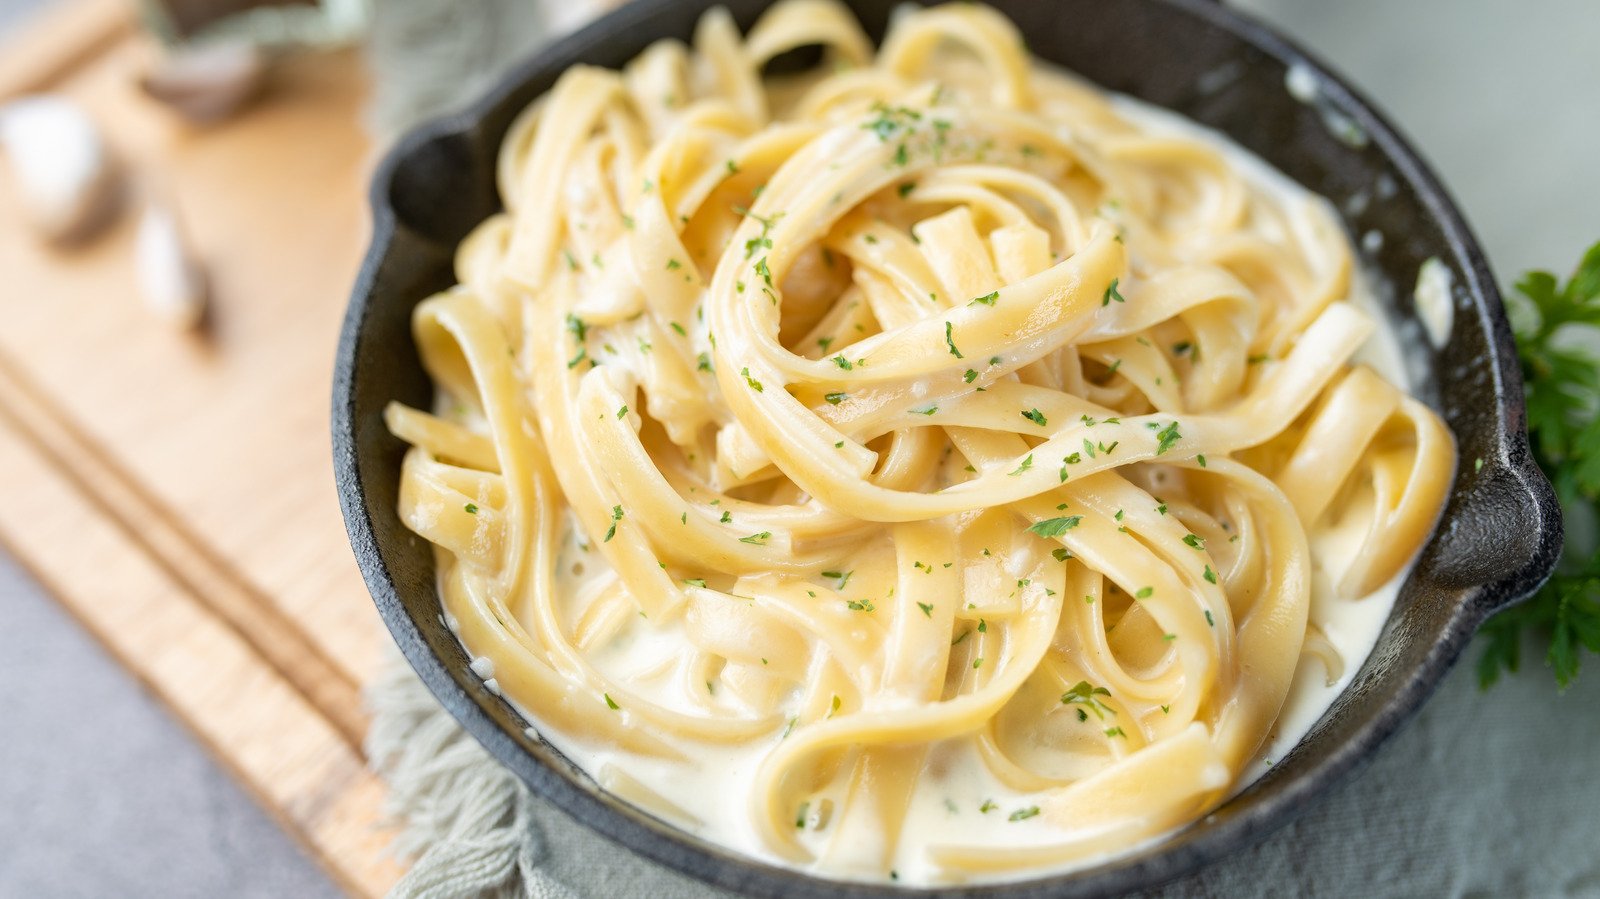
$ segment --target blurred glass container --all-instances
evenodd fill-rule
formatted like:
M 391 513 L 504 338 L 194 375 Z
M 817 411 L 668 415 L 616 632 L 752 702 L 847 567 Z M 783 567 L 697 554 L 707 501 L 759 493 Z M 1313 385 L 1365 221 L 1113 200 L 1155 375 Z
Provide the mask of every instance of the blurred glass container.
M 138 0 L 145 27 L 171 49 L 218 41 L 245 42 L 264 49 L 278 50 L 299 48 L 328 49 L 356 43 L 365 36 L 372 16 L 371 0 Z

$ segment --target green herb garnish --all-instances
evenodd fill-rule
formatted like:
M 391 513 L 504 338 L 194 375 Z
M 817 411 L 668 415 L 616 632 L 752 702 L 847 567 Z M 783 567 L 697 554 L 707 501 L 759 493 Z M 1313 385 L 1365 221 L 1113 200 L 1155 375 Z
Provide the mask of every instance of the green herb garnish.
M 1177 421 L 1173 421 L 1158 433 L 1158 442 L 1157 455 L 1162 455 L 1171 449 L 1183 437 L 1179 431 L 1179 425 Z
M 1600 327 L 1600 242 L 1589 249 L 1576 271 L 1563 287 L 1550 272 L 1529 272 L 1515 287 L 1524 297 L 1512 311 L 1525 389 L 1529 440 L 1534 458 L 1553 485 L 1568 520 L 1592 520 L 1600 507 L 1600 419 L 1595 412 L 1600 401 L 1600 359 L 1576 341 L 1562 339 L 1574 330 Z M 1476 666 L 1480 685 L 1486 689 L 1498 680 L 1501 670 L 1518 671 L 1524 632 L 1530 631 L 1549 644 L 1544 657 L 1562 691 L 1578 676 L 1583 649 L 1600 655 L 1600 547 L 1576 537 L 1571 528 L 1554 576 L 1528 601 L 1494 615 L 1481 629 L 1487 645 Z
M 1108 689 L 1092 686 L 1088 681 L 1081 681 L 1061 695 L 1061 703 L 1065 705 L 1079 705 L 1091 712 L 1102 721 L 1106 714 L 1117 715 L 1116 711 L 1103 704 L 1097 697 L 1111 695 Z M 1080 720 L 1086 720 L 1086 715 L 1080 712 Z
M 1055 537 L 1075 527 L 1081 522 L 1082 516 L 1052 518 L 1038 522 L 1026 529 L 1043 537 Z
M 904 107 L 890 107 L 881 103 L 873 107 L 878 116 L 863 125 L 863 129 L 873 131 L 881 141 L 886 143 L 899 132 L 910 130 L 921 118 L 921 114 L 912 109 Z
M 1106 306 L 1114 300 L 1121 303 L 1125 301 L 1118 291 L 1118 287 L 1120 279 L 1114 277 L 1103 294 L 1102 307 Z

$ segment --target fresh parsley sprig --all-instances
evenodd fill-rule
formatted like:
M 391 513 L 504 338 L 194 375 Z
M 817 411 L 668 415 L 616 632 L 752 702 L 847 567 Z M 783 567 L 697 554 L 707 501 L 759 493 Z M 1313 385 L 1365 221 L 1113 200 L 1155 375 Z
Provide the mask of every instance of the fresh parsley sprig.
M 1515 287 L 1525 298 L 1513 318 L 1525 388 L 1530 446 L 1538 463 L 1553 485 L 1568 522 L 1595 522 L 1600 505 L 1600 355 L 1574 338 L 1572 325 L 1600 328 L 1600 245 L 1594 245 L 1563 288 L 1549 272 L 1529 272 Z M 1568 527 L 1563 556 L 1553 577 L 1534 597 L 1491 618 L 1482 629 L 1488 645 L 1476 668 L 1481 688 L 1496 683 L 1502 670 L 1518 671 L 1524 632 L 1531 632 L 1549 641 L 1545 657 L 1562 691 L 1577 677 L 1583 648 L 1600 655 L 1600 546 L 1595 545 L 1591 528 Z

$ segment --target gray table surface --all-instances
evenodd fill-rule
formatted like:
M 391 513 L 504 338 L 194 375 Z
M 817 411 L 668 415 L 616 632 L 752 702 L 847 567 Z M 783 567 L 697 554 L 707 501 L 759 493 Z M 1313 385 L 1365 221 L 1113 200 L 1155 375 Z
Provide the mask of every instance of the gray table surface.
M 337 896 L 336 889 L 202 750 L 176 720 L 108 657 L 9 557 L 0 552 L 0 758 L 0 899 L 39 897 Z M 1567 270 L 1600 231 L 1600 3 L 1593 0 L 1232 0 L 1293 36 L 1346 74 L 1398 122 L 1444 178 L 1483 241 L 1503 283 L 1530 266 Z M 1549 676 L 1535 662 L 1518 682 L 1481 700 L 1524 708 Z M 1515 878 L 1502 882 L 1526 894 L 1590 893 L 1595 884 L 1557 886 Z M 1 33 L 42 0 L 0 0 Z M 1526 715 L 1490 716 L 1489 726 L 1559 727 L 1554 710 L 1549 722 L 1529 722 Z M 1538 778 L 1538 760 L 1530 759 L 1524 771 L 1474 773 L 1474 778 Z M 1540 847 L 1518 846 L 1507 863 L 1538 867 Z M 1371 891 L 1371 884 L 1326 884 L 1328 896 Z M 1576 706 L 1570 714 L 1599 714 L 1587 688 Z M 1398 756 L 1415 751 L 1403 733 L 1384 752 Z M 1449 748 L 1431 747 L 1421 758 L 1448 765 Z M 1600 666 L 1590 662 L 1585 678 L 1600 678 Z M 1361 789 L 1359 776 L 1342 790 Z

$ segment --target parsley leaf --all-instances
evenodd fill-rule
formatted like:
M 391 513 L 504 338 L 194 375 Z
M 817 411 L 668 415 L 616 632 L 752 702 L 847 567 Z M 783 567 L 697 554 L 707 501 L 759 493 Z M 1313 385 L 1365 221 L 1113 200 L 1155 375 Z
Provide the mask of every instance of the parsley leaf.
M 1120 278 L 1114 278 L 1104 292 L 1102 302 L 1102 307 L 1109 305 L 1113 300 L 1119 303 L 1126 302 L 1118 290 Z
M 1077 526 L 1082 521 L 1082 516 L 1070 516 L 1049 519 L 1038 522 L 1026 529 L 1043 537 L 1055 537 Z
M 1158 442 L 1157 455 L 1161 455 L 1170 450 L 1181 438 L 1178 422 L 1175 420 L 1157 434 Z
M 1523 296 L 1512 318 L 1525 386 L 1530 447 L 1539 465 L 1553 484 L 1564 511 L 1571 515 L 1580 509 L 1592 516 L 1600 499 L 1600 378 L 1600 359 L 1556 335 L 1572 326 L 1600 327 L 1600 246 L 1599 242 L 1587 251 L 1576 272 L 1563 287 L 1550 272 L 1530 272 L 1515 286 Z M 1516 672 L 1520 664 L 1524 633 L 1530 631 L 1549 641 L 1544 657 L 1562 691 L 1577 677 L 1583 650 L 1600 655 L 1600 549 L 1587 547 L 1587 557 L 1573 557 L 1580 548 L 1569 541 L 1555 575 L 1532 598 L 1491 618 L 1481 629 L 1486 645 L 1476 667 L 1480 686 L 1486 689 L 1497 681 L 1502 670 Z
M 1080 681 L 1060 697 L 1063 705 L 1079 705 L 1091 712 L 1099 719 L 1104 720 L 1105 714 L 1117 715 L 1116 711 L 1105 705 L 1096 697 L 1103 696 L 1110 696 L 1110 691 L 1102 687 L 1095 687 L 1086 681 Z M 1086 716 L 1080 712 L 1080 720 L 1086 720 Z

